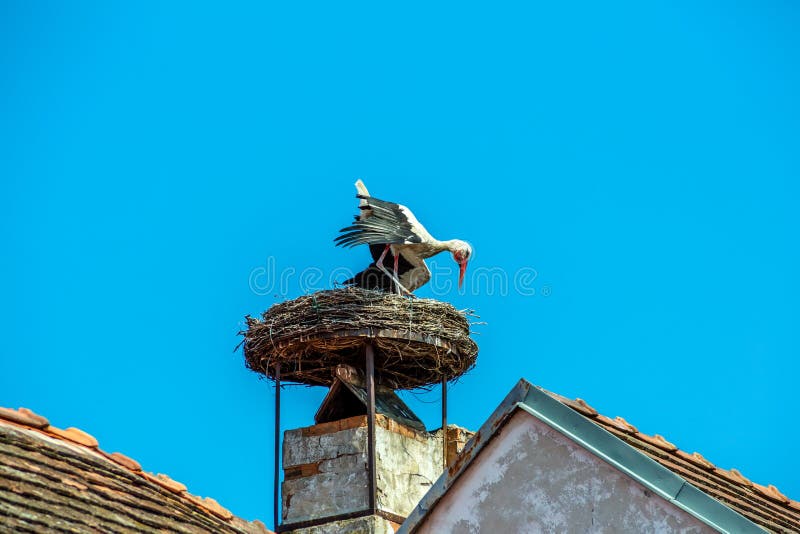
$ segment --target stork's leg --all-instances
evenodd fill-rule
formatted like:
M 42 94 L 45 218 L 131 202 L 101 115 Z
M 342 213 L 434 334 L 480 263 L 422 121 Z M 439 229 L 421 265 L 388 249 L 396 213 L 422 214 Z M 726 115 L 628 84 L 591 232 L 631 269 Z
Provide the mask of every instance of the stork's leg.
M 399 260 L 399 256 L 395 254 L 395 273 L 393 273 L 386 268 L 383 264 L 383 260 L 390 249 L 391 245 L 387 244 L 383 252 L 376 262 L 376 266 L 391 279 L 392 279 L 399 294 L 404 294 L 409 295 L 411 294 L 400 282 L 396 275 L 397 269 L 397 264 Z
M 399 261 L 399 254 L 394 255 L 394 277 L 396 288 L 396 293 L 401 296 L 405 295 L 412 298 L 418 298 L 414 294 L 403 286 L 399 281 L 398 267 Z
M 399 281 L 398 269 L 399 271 L 399 254 L 395 253 L 394 256 L 394 268 L 393 273 L 395 281 Z M 401 287 L 399 283 L 396 283 L 396 291 L 398 295 L 402 295 L 401 291 Z

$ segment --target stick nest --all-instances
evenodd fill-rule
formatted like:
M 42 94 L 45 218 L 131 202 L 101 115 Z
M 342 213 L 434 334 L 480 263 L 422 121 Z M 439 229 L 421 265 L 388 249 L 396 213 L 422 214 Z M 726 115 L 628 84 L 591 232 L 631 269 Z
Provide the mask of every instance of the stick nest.
M 474 367 L 478 350 L 476 343 L 470 338 L 471 312 L 458 311 L 452 305 L 431 299 L 409 299 L 392 294 L 350 287 L 319 292 L 274 305 L 265 312 L 260 319 L 247 316 L 247 330 L 241 332 L 247 368 L 276 379 L 276 365 L 280 364 L 281 380 L 313 385 L 330 385 L 336 366 L 345 364 L 363 369 L 365 360 L 364 346 L 369 342 L 373 343 L 375 358 L 375 372 L 379 382 L 395 389 L 413 389 L 440 383 L 442 379 L 453 380 Z

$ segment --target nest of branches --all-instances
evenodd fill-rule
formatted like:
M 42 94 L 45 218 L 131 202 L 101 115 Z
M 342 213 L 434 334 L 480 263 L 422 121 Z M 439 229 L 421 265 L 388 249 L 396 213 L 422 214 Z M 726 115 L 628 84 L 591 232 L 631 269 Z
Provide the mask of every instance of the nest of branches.
M 376 378 L 379 382 L 394 389 L 413 389 L 440 383 L 442 379 L 453 380 L 474 366 L 478 350 L 476 343 L 470 338 L 471 317 L 476 317 L 469 311 L 458 311 L 452 305 L 431 299 L 410 299 L 387 293 L 356 288 L 345 288 L 318 292 L 274 305 L 264 313 L 260 319 L 247 316 L 247 329 L 241 332 L 247 367 L 275 380 L 279 363 L 281 380 L 313 385 L 330 385 L 336 366 L 345 364 L 364 369 L 366 344 L 371 343 L 374 349 Z

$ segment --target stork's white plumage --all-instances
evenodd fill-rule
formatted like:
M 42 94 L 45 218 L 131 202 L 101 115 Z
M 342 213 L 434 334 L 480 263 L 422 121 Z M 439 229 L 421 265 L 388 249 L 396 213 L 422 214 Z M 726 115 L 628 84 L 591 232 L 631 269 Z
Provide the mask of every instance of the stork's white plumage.
M 341 234 L 335 239 L 336 245 L 350 247 L 362 244 L 368 244 L 374 260 L 373 264 L 345 283 L 369 289 L 394 290 L 401 294 L 409 294 L 430 280 L 431 274 L 424 260 L 444 251 L 450 251 L 460 268 L 459 283 L 461 288 L 467 263 L 472 253 L 471 245 L 461 240 L 439 241 L 431 235 L 406 206 L 377 199 L 370 196 L 363 182 L 357 179 L 356 186 L 360 212 L 354 224 L 341 230 Z M 391 272 L 383 263 L 389 251 L 394 257 L 394 268 Z

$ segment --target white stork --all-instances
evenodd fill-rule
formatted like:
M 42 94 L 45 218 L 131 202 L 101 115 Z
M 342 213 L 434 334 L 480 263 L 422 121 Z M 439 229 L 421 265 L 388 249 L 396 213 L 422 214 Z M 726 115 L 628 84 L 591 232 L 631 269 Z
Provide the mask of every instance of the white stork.
M 343 283 L 369 289 L 394 290 L 399 294 L 409 295 L 430 280 L 431 274 L 424 260 L 446 250 L 451 252 L 454 259 L 459 266 L 459 287 L 462 286 L 467 263 L 473 251 L 467 242 L 456 239 L 441 241 L 434 238 L 405 206 L 371 197 L 362 181 L 358 180 L 355 185 L 358 193 L 360 213 L 354 224 L 341 230 L 341 234 L 334 240 L 337 246 L 351 247 L 368 243 L 374 261 L 369 267 Z M 394 268 L 391 272 L 382 264 L 389 250 L 394 257 Z

